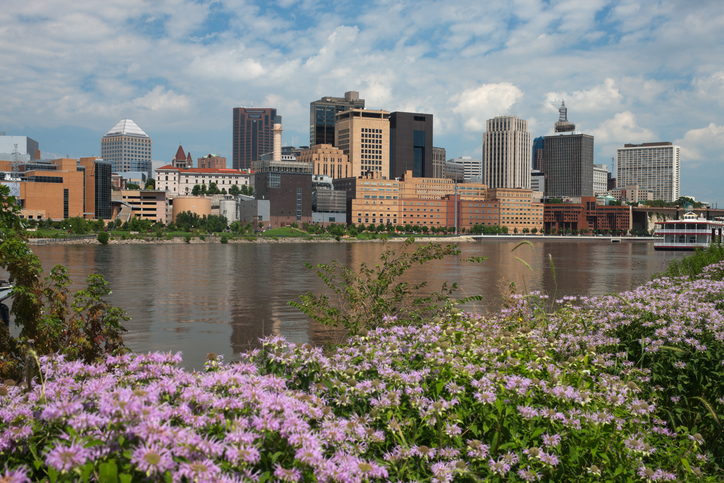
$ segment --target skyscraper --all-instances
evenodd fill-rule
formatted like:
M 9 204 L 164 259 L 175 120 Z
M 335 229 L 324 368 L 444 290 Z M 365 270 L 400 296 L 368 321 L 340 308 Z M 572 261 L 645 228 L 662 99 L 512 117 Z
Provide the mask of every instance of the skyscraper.
M 550 197 L 572 197 L 593 196 L 593 162 L 594 140 L 593 136 L 574 132 L 545 136 L 544 150 L 545 168 L 546 179 L 545 194 Z
M 416 113 L 400 112 L 392 112 L 390 116 L 390 144 L 389 179 L 402 178 L 406 171 L 412 171 L 414 177 L 433 177 L 433 115 Z
M 252 163 L 260 160 L 262 154 L 273 151 L 273 130 L 274 120 L 277 116 L 277 110 L 273 108 L 233 108 L 233 169 L 252 169 Z
M 642 189 L 653 190 L 654 199 L 669 202 L 676 201 L 680 195 L 680 147 L 668 142 L 657 142 L 659 143 L 625 144 L 623 148 L 617 148 L 617 186 L 622 187 L 637 185 Z
M 345 92 L 344 98 L 334 97 L 323 97 L 322 99 L 310 103 L 310 147 L 319 144 L 329 144 L 335 147 L 335 130 L 336 114 L 345 111 L 352 109 L 365 109 L 365 99 L 359 99 L 359 92 L 353 91 Z
M 101 157 L 105 160 L 111 162 L 113 172 L 119 173 L 136 171 L 146 173 L 149 177 L 153 177 L 152 160 L 152 140 L 132 119 L 122 119 L 101 138 Z
M 575 125 L 567 120 L 567 109 L 563 101 L 559 113 L 559 119 L 555 124 L 555 135 L 545 136 L 543 144 L 543 165 L 540 169 L 546 174 L 545 195 L 551 197 L 571 197 L 594 196 L 593 181 L 594 137 L 575 131 Z
M 544 143 L 545 137 L 541 136 L 533 140 L 532 151 L 532 170 L 544 171 Z
M 352 168 L 351 176 L 356 177 L 368 172 L 379 172 L 382 177 L 387 177 L 390 171 L 389 167 L 390 137 L 390 113 L 386 111 L 377 111 L 357 109 L 337 113 L 337 118 L 335 132 L 336 145 L 343 153 L 347 155 Z
M 514 116 L 499 116 L 486 121 L 486 131 L 483 135 L 483 178 L 482 182 L 490 188 L 517 188 L 530 189 L 531 136 L 528 130 L 527 121 Z

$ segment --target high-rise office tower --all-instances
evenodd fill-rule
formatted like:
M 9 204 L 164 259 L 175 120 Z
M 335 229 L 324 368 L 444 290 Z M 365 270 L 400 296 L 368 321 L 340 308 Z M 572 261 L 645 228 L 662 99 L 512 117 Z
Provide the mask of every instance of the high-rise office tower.
M 446 178 L 446 149 L 438 147 L 433 147 L 433 178 Z
M 483 135 L 483 178 L 482 182 L 490 188 L 517 188 L 530 189 L 531 136 L 526 121 L 515 116 L 500 116 L 486 121 L 486 131 Z
M 542 170 L 546 175 L 545 194 L 550 197 L 571 197 L 594 196 L 594 175 L 593 171 L 594 149 L 594 137 L 575 131 L 575 125 L 567 120 L 567 109 L 563 101 L 559 113 L 559 119 L 555 124 L 555 135 L 544 137 L 543 148 L 543 163 Z
M 252 169 L 252 163 L 260 160 L 262 154 L 273 151 L 273 132 L 274 120 L 277 116 L 277 110 L 273 108 L 233 108 L 233 158 L 232 165 L 233 169 Z
M 390 113 L 386 111 L 378 111 L 358 109 L 354 109 L 338 113 L 335 130 L 335 136 L 336 146 L 346 154 L 352 167 L 352 172 L 351 176 L 356 177 L 368 172 L 379 172 L 383 178 L 389 176 L 390 120 Z
M 334 97 L 323 97 L 322 99 L 310 103 L 310 147 L 319 144 L 329 144 L 335 147 L 335 130 L 336 114 L 345 111 L 352 109 L 365 109 L 365 99 L 359 99 L 359 92 L 350 91 L 345 93 L 344 98 Z
M 101 138 L 101 157 L 105 160 L 111 162 L 113 172 L 119 173 L 124 172 L 145 172 L 149 177 L 153 177 L 152 158 L 152 140 L 135 122 L 129 119 L 122 119 Z
M 413 177 L 433 177 L 433 115 L 416 113 L 400 112 L 392 112 L 390 116 L 390 165 L 389 179 L 402 178 L 407 170 L 413 171 Z
M 546 196 L 553 197 L 570 197 L 593 196 L 593 164 L 594 140 L 593 136 L 574 132 L 545 136 L 544 153 L 546 181 Z
M 680 147 L 668 142 L 657 142 L 659 143 L 625 144 L 623 148 L 617 148 L 617 175 L 616 182 L 617 186 L 624 187 L 637 184 L 642 189 L 653 190 L 654 199 L 670 202 L 676 201 L 680 196 Z
M 543 171 L 544 169 L 544 143 L 545 137 L 541 136 L 533 140 L 532 151 L 532 170 Z

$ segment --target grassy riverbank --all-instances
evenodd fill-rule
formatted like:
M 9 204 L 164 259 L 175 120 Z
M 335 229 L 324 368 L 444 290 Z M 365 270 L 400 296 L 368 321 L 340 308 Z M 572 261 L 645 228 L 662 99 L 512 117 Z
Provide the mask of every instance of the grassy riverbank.
M 226 364 L 211 355 L 206 373 L 188 373 L 176 367 L 180 357 L 167 354 L 109 357 L 104 364 L 93 365 L 43 358 L 43 377 L 29 393 L 9 382 L 0 389 L 0 469 L 0 475 L 27 475 L 34 481 L 137 481 L 149 476 L 152 481 L 250 481 L 273 479 L 280 481 L 587 481 L 722 481 L 722 439 L 724 360 L 724 263 L 718 263 L 690 278 L 661 278 L 622 296 L 559 300 L 554 311 L 548 297 L 536 294 L 513 298 L 507 310 L 488 320 L 450 307 L 432 322 L 417 326 L 389 318 L 331 351 L 289 343 L 280 338 L 267 338 L 263 349 L 243 355 L 240 363 Z

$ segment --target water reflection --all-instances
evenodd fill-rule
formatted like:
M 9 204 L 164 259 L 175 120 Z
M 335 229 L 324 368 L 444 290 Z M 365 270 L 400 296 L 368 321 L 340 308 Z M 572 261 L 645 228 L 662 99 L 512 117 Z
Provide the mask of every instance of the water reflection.
M 374 267 L 384 249 L 381 243 L 344 244 L 334 242 L 306 244 L 196 244 L 81 246 L 33 246 L 46 271 L 59 262 L 68 268 L 76 290 L 90 273 L 102 273 L 113 289 L 109 302 L 124 309 L 132 318 L 127 324 L 126 344 L 136 351 L 183 351 L 185 366 L 200 369 L 208 352 L 223 354 L 228 358 L 256 345 L 259 338 L 269 334 L 279 334 L 294 342 L 321 344 L 337 337 L 339 333 L 312 322 L 286 302 L 307 291 L 318 293 L 326 290 L 321 280 L 303 266 L 305 262 L 314 265 L 338 260 L 344 265 L 357 268 L 363 261 Z M 411 268 L 406 281 L 417 283 L 427 280 L 429 291 L 438 290 L 445 281 L 459 283 L 458 296 L 481 294 L 485 298 L 470 308 L 480 311 L 497 311 L 510 282 L 514 282 L 519 291 L 541 290 L 559 297 L 566 295 L 597 295 L 628 290 L 647 281 L 653 273 L 664 270 L 668 261 L 682 254 L 670 252 L 654 252 L 652 243 L 611 243 L 600 241 L 536 240 L 513 251 L 518 241 L 501 239 L 461 244 L 461 259 L 450 258 Z M 471 263 L 463 260 L 472 257 L 488 257 L 481 263 Z M 549 254 L 553 259 L 556 277 L 550 267 Z

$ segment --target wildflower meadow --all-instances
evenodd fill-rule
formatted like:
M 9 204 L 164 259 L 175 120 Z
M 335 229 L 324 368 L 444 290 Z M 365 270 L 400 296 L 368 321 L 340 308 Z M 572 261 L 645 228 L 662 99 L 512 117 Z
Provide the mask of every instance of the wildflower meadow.
M 280 337 L 264 338 L 262 348 L 242 354 L 239 362 L 227 363 L 211 353 L 204 372 L 187 372 L 178 367 L 182 355 L 161 353 L 112 355 L 97 363 L 67 360 L 61 354 L 39 357 L 39 371 L 30 386 L 7 380 L 0 388 L 0 482 L 51 481 L 278 482 L 436 482 L 723 482 L 721 421 L 724 416 L 724 262 L 709 266 L 695 277 L 659 278 L 631 292 L 613 296 L 552 301 L 540 293 L 516 297 L 507 309 L 492 318 L 461 311 L 451 302 L 432 319 L 412 324 L 387 315 L 373 329 L 362 328 L 344 344 L 327 350 L 288 342 Z

